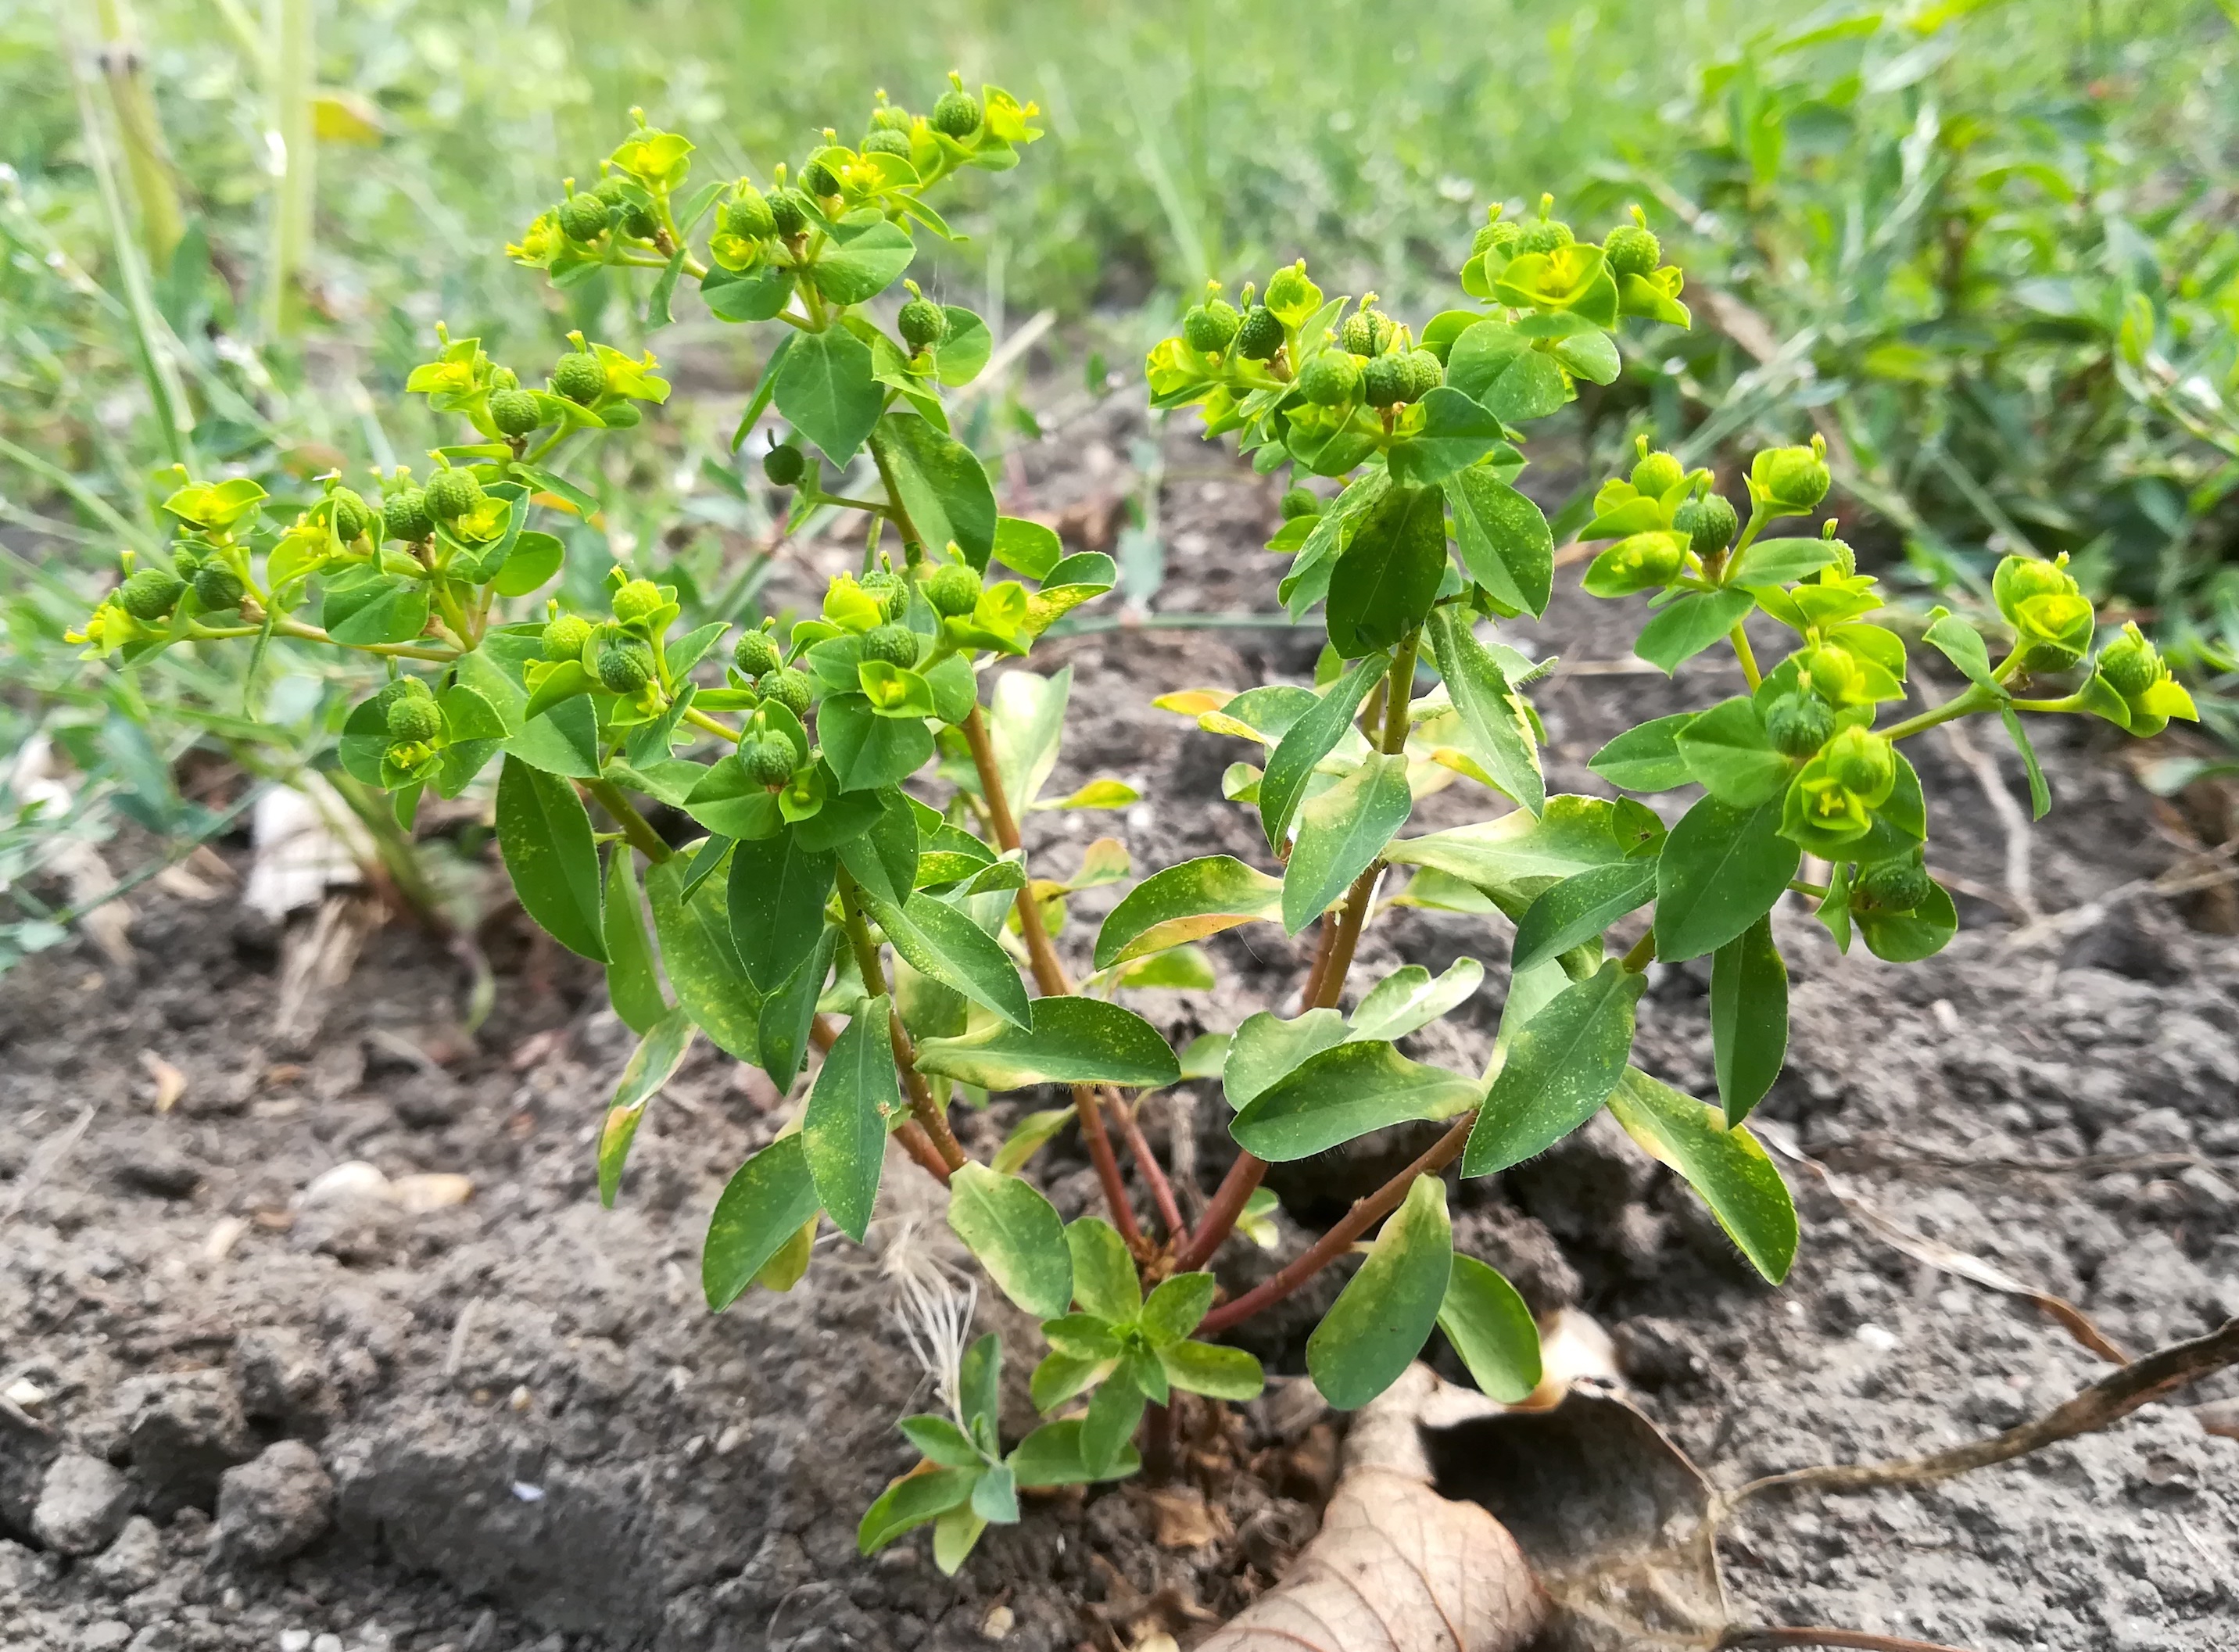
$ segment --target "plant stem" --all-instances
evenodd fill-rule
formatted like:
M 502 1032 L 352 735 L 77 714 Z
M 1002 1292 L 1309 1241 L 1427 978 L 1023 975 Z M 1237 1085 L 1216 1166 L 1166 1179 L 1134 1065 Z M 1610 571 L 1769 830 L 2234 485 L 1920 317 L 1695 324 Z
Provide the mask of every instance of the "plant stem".
M 655 865 L 671 859 L 674 852 L 615 783 L 600 778 L 580 782 L 585 792 L 601 804 L 622 831 L 629 842 Z
M 1117 1230 L 1131 1246 L 1143 1237 L 1102 1118 L 1100 1104 L 1093 1087 L 1076 1085 L 1073 1092 L 1082 1133 Z M 1021 838 L 994 756 L 982 710 L 976 705 L 962 727 L 974 762 L 989 819 L 1000 848 L 1006 853 L 1021 848 Z M 1070 994 L 1073 987 L 1051 943 L 1029 880 L 1019 892 L 1015 906 L 1038 987 L 1045 996 Z M 915 531 L 905 526 L 905 536 Z
M 907 1094 L 912 1112 L 947 1171 L 953 1172 L 968 1162 L 946 1118 L 916 1066 L 913 1040 L 895 1007 L 877 944 L 872 937 L 860 908 L 858 885 L 843 866 L 836 873 L 846 931 L 865 985 L 888 998 L 888 1032 L 894 1060 Z
M 1171 1237 L 1179 1243 L 1188 1233 L 1187 1223 L 1181 1212 L 1171 1182 L 1142 1131 L 1137 1114 L 1139 1103 L 1120 1101 L 1115 1095 L 1111 1097 L 1124 1134 L 1151 1191 L 1153 1201 Z
M 904 503 L 888 458 L 880 444 L 874 441 L 868 445 L 888 498 L 887 514 L 894 523 L 902 539 L 907 565 L 913 569 L 924 560 L 925 547 L 922 537 Z
M 133 194 L 139 209 L 141 236 L 151 267 L 166 268 L 184 233 L 183 216 L 157 113 L 146 76 L 144 56 L 126 0 L 98 0 L 96 8 L 103 45 L 103 64 Z
M 1365 1231 L 1401 1204 L 1418 1176 L 1438 1173 L 1461 1154 L 1478 1115 L 1474 1110 L 1458 1118 L 1444 1136 L 1412 1164 L 1374 1193 L 1361 1199 L 1310 1249 L 1262 1284 L 1210 1312 L 1200 1324 L 1198 1335 L 1208 1337 L 1284 1299 L 1349 1248 Z
M 1948 721 L 1989 708 L 1996 703 L 1998 698 L 1992 691 L 1973 685 L 1952 699 L 1883 731 L 1885 737 L 1892 742 L 1903 740 Z
M 1737 620 L 1729 634 L 1729 639 L 1750 689 L 1753 692 L 1761 686 L 1763 679 L 1751 644 L 1746 635 L 1744 623 Z
M 735 745 L 740 743 L 742 738 L 741 734 L 707 714 L 688 707 L 684 713 L 684 720 L 704 731 L 713 733 Z
M 1305 1009 L 1333 1007 L 1340 998 L 1384 863 L 1380 859 L 1363 872 L 1351 887 L 1333 927 L 1328 916 L 1324 917 L 1325 939 L 1302 998 Z M 1176 1265 L 1182 1271 L 1202 1267 L 1225 1242 L 1266 1172 L 1266 1162 L 1240 1149 Z M 1381 747 L 1386 755 L 1403 753 L 1410 726 L 1409 710 L 1420 633 L 1410 633 L 1395 654 L 1385 684 Z
M 312 0 L 272 0 L 276 37 L 269 83 L 270 131 L 276 139 L 282 169 L 275 182 L 271 263 L 267 274 L 266 323 L 269 336 L 289 338 L 297 331 L 303 309 L 297 286 L 310 248 L 315 182 L 314 93 L 314 18 Z
M 1620 959 L 1620 966 L 1629 973 L 1642 973 L 1655 958 L 1657 950 L 1655 933 L 1651 926 Z

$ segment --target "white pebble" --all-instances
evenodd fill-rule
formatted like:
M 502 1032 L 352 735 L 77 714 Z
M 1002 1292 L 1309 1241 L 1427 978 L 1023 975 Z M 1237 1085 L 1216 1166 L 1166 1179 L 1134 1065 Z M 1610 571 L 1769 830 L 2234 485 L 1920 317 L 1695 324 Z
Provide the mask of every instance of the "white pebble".
M 1855 1339 L 1877 1352 L 1889 1352 L 1899 1345 L 1900 1338 L 1886 1329 L 1870 1322 L 1859 1325 L 1854 1334 Z
M 302 1629 L 289 1629 L 282 1631 L 278 1638 L 279 1652 L 305 1652 L 311 1643 L 312 1636 L 310 1631 Z

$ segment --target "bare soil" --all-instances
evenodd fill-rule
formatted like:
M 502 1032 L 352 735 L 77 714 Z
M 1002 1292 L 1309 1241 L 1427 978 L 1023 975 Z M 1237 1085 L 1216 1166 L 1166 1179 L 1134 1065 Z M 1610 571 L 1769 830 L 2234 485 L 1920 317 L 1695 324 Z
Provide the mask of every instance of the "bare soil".
M 495 1012 L 471 1038 L 457 1030 L 465 979 L 452 952 L 402 921 L 376 930 L 307 1042 L 276 1036 L 272 1009 L 289 939 L 232 901 L 138 894 L 128 966 L 79 945 L 0 980 L 0 1643 L 9 1648 L 459 1652 L 1125 1647 L 1153 1622 L 1187 1641 L 1278 1578 L 1328 1494 L 1339 1430 L 1304 1383 L 1284 1385 L 1224 1430 L 1200 1417 L 1178 1484 L 1044 1499 L 946 1580 L 918 1538 L 865 1561 L 854 1549 L 860 1510 L 913 1456 L 890 1424 L 924 1397 L 893 1277 L 945 1253 L 930 1184 L 899 1166 L 867 1251 L 827 1237 L 801 1285 L 708 1315 L 697 1290 L 699 1237 L 722 1180 L 786 1116 L 766 1082 L 701 1045 L 641 1132 L 618 1209 L 598 1208 L 591 1139 L 630 1045 L 591 973 L 502 912 L 477 937 L 499 973 Z M 2029 835 L 2025 881 L 1977 769 L 1940 733 L 1918 742 L 1935 826 L 1930 862 L 1963 889 L 1964 932 L 1939 959 L 1903 969 L 1840 955 L 1804 912 L 1780 916 L 1796 985 L 1791 1067 L 1763 1111 L 1887 1221 L 2071 1299 L 2133 1354 L 2239 1314 L 2239 944 L 2189 926 L 2215 899 L 2145 886 L 2195 854 L 2197 822 L 2148 798 L 2103 730 L 2046 735 L 2056 810 Z M 1509 1272 L 1543 1316 L 1580 1308 L 1609 1329 L 1635 1397 L 1721 1484 L 1804 1464 L 1910 1455 L 2009 1427 L 2106 1370 L 2038 1307 L 1915 1261 L 1789 1161 L 1805 1241 L 1783 1290 L 1757 1281 L 1694 1198 L 1601 1120 L 1534 1164 L 1457 1191 L 1457 1242 Z M 2239 1646 L 2239 1446 L 2187 1408 L 2232 1394 L 2229 1377 L 2098 1436 L 1929 1489 L 1759 1501 L 1727 1535 L 1722 1556 L 1742 1621 L 1830 1623 L 2015 1652 L 2152 1652 Z M 1216 850 L 1265 861 L 1255 819 L 1219 798 L 1221 770 L 1247 752 L 1148 707 L 1158 692 L 1309 676 L 1314 634 L 1266 629 L 1104 631 L 1054 644 L 1040 669 L 1071 668 L 1074 725 L 1049 794 L 1116 773 L 1147 799 L 1122 812 L 1035 814 L 1037 869 L 1063 877 L 1092 837 L 1119 837 L 1144 869 Z M 1583 761 L 1626 720 L 1733 693 L 1728 668 L 1704 661 L 1671 685 L 1626 659 L 1629 620 L 1564 581 L 1547 621 L 1511 639 L 1566 663 L 1540 692 L 1552 786 L 1598 792 Z M 1181 434 L 1166 438 L 1165 613 L 1272 607 L 1273 490 Z M 1506 936 L 1482 919 L 1396 911 L 1363 946 L 1357 985 L 1403 961 L 1485 960 L 1478 997 L 1417 1041 L 1425 1059 L 1483 1060 L 1505 992 Z M 1116 411 L 1085 419 L 1026 456 L 1010 502 L 1105 532 L 1133 428 Z M 1294 995 L 1305 948 L 1257 928 L 1215 940 L 1216 990 L 1145 995 L 1144 1009 L 1180 1040 Z M 273 1560 L 241 1510 L 216 1518 L 219 1475 L 288 1439 L 309 1442 L 333 1488 L 293 1482 L 309 1546 Z M 1371 1144 L 1287 1176 L 1277 1251 L 1232 1246 L 1224 1277 L 1241 1289 L 1415 1147 Z M 1641 1011 L 1641 1064 L 1698 1094 L 1711 1088 L 1704 970 L 1658 968 Z M 344 1162 L 472 1178 L 472 1198 L 415 1215 L 368 1195 L 302 1202 L 313 1179 Z M 1209 1189 L 1228 1154 L 1217 1088 L 1186 1085 L 1143 1112 Z M 68 1543 L 41 1496 L 59 1459 L 111 1465 L 123 1487 Z M 1336 1276 L 1241 1333 L 1288 1373 Z M 1062 1209 L 1086 1208 L 1093 1178 L 1068 1139 L 1042 1162 Z M 807 546 L 780 585 L 797 599 L 854 547 Z M 1115 889 L 1077 896 L 1063 945 L 1082 953 Z M 1992 733 L 1975 755 L 2026 812 L 2018 763 Z M 1465 784 L 1425 802 L 1415 831 L 1483 812 Z M 981 1151 L 1035 1096 L 960 1121 Z M 144 1052 L 185 1074 L 183 1095 L 159 1117 Z M 1021 1377 L 1035 1338 L 983 1299 Z

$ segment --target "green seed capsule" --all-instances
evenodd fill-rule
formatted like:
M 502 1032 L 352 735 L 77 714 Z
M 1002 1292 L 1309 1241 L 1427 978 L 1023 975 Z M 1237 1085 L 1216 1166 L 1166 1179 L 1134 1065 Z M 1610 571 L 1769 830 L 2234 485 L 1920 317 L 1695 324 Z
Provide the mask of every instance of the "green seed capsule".
M 654 658 L 650 643 L 616 627 L 601 627 L 591 645 L 593 673 L 608 691 L 619 694 L 634 694 L 643 689 L 654 675 Z
M 1238 353 L 1246 360 L 1262 361 L 1271 360 L 1286 342 L 1286 335 L 1282 323 L 1270 309 L 1264 305 L 1254 305 L 1242 318 L 1238 335 Z
M 840 188 L 838 177 L 824 162 L 813 159 L 804 166 L 801 174 L 801 186 L 806 192 L 819 198 L 827 198 L 840 194 Z
M 960 617 L 973 612 L 984 585 L 980 573 L 964 563 L 945 563 L 939 567 L 925 581 L 923 588 L 934 611 L 947 617 Z
M 1406 376 L 1405 400 L 1410 403 L 1418 401 L 1444 382 L 1444 367 L 1435 354 L 1428 349 L 1416 348 L 1398 358 L 1404 363 Z
M 882 103 L 874 109 L 869 120 L 870 129 L 907 133 L 912 126 L 914 118 L 908 110 L 898 105 Z
M 1351 399 L 1360 384 L 1361 368 L 1352 355 L 1342 349 L 1325 350 L 1307 362 L 1300 372 L 1298 381 L 1307 400 L 1319 406 L 1338 407 Z
M 947 335 L 947 317 L 942 307 L 920 295 L 915 295 L 902 305 L 898 316 L 898 328 L 913 352 L 939 344 Z
M 2111 688 L 2127 700 L 2143 693 L 2163 678 L 2166 670 L 2153 643 L 2145 637 L 2134 622 L 2127 622 L 2123 631 L 2103 649 L 2098 660 L 2098 671 Z
M 912 154 L 913 145 L 905 131 L 882 128 L 867 133 L 858 148 L 860 153 L 888 153 L 907 159 Z
M 1617 227 L 1606 238 L 1603 247 L 1607 265 L 1616 276 L 1648 275 L 1658 268 L 1663 255 L 1658 238 L 1643 226 L 1631 224 Z
M 1353 355 L 1373 357 L 1379 355 L 1390 348 L 1396 332 L 1396 326 L 1387 315 L 1372 308 L 1356 311 L 1345 321 L 1339 333 L 1339 342 Z
M 792 241 L 805 232 L 812 221 L 807 197 L 799 189 L 788 187 L 774 191 L 767 199 L 774 231 L 782 240 Z
M 1387 407 L 1406 401 L 1411 375 L 1404 357 L 1393 354 L 1372 357 L 1362 369 L 1360 379 L 1364 397 L 1369 406 L 1375 408 Z
M 1306 272 L 1304 260 L 1274 272 L 1269 280 L 1264 301 L 1271 309 L 1278 310 L 1296 310 L 1313 302 L 1312 284 Z
M 183 543 L 176 549 L 172 559 L 175 570 L 183 581 L 189 581 L 203 565 L 204 559 L 189 544 Z
M 1655 451 L 1644 454 L 1632 469 L 1630 478 L 1632 485 L 1641 494 L 1658 499 L 1684 479 L 1685 471 L 1680 461 L 1670 452 Z
M 1282 495 L 1279 507 L 1281 517 L 1287 521 L 1302 516 L 1318 514 L 1321 508 L 1320 501 L 1315 494 L 1304 487 L 1292 487 Z
M 223 564 L 214 561 L 205 564 L 196 574 L 193 583 L 198 604 L 204 612 L 217 613 L 238 608 L 245 594 L 245 588 L 239 576 Z
M 646 620 L 663 606 L 664 600 L 658 587 L 647 579 L 632 579 L 615 592 L 611 603 L 615 620 L 622 624 L 632 624 Z
M 1722 495 L 1712 494 L 1681 505 L 1674 514 L 1674 529 L 1690 536 L 1691 547 L 1698 556 L 1705 558 L 1726 550 L 1732 543 L 1739 529 L 1739 519 L 1734 507 Z
M 423 490 L 409 485 L 394 494 L 384 496 L 382 506 L 383 526 L 388 538 L 413 544 L 425 540 L 434 531 Z
M 571 195 L 557 207 L 555 216 L 561 229 L 570 240 L 579 242 L 590 242 L 605 232 L 610 222 L 611 211 L 608 203 L 595 194 Z
M 895 667 L 907 668 L 914 665 L 919 653 L 920 640 L 916 634 L 901 625 L 890 623 L 874 627 L 863 634 L 860 644 L 863 659 L 882 660 Z
M 116 594 L 116 603 L 136 620 L 149 623 L 169 614 L 185 588 L 186 581 L 175 574 L 159 567 L 148 567 L 138 570 L 123 583 Z
M 1848 792 L 1869 797 L 1886 790 L 1894 774 L 1894 753 L 1887 739 L 1865 729 L 1853 727 L 1841 731 L 1828 744 L 1825 757 L 1829 773 Z
M 749 778 L 761 786 L 774 787 L 788 782 L 796 766 L 798 753 L 791 740 L 782 733 L 770 733 L 741 742 L 739 755 Z
M 801 449 L 789 443 L 781 443 L 770 448 L 764 457 L 762 466 L 767 479 L 774 486 L 789 488 L 798 485 L 805 474 L 806 461 Z
M 779 669 L 781 664 L 781 654 L 777 642 L 768 632 L 757 629 L 742 633 L 734 646 L 734 662 L 742 675 L 753 679 Z
M 508 436 L 522 436 L 533 432 L 543 422 L 543 416 L 534 395 L 528 391 L 515 388 L 493 392 L 488 403 L 492 421 L 502 434 Z
M 1208 302 L 1192 307 L 1184 317 L 1183 335 L 1190 348 L 1207 354 L 1222 354 L 1237 336 L 1241 321 L 1232 305 L 1217 297 Z
M 625 428 L 635 427 L 641 421 L 642 415 L 634 404 L 623 401 L 601 410 L 601 419 L 607 428 Z
M 480 482 L 471 470 L 457 468 L 437 469 L 423 489 L 426 507 L 430 514 L 442 521 L 453 521 L 468 513 L 482 502 L 484 496 Z
M 354 542 L 364 534 L 372 523 L 372 513 L 362 496 L 349 488 L 336 487 L 328 495 L 331 511 L 330 519 L 337 537 L 345 544 Z
M 596 196 L 608 203 L 615 222 L 626 235 L 641 239 L 652 239 L 658 227 L 651 214 L 642 206 L 629 198 L 625 180 L 619 175 L 610 175 L 601 180 L 595 191 Z
M 1551 253 L 1573 242 L 1575 237 L 1570 226 L 1559 221 L 1544 218 L 1522 223 L 1512 251 L 1518 255 L 1532 253 Z
M 1777 699 L 1765 713 L 1764 725 L 1774 748 L 1789 757 L 1810 756 L 1832 736 L 1835 726 L 1832 710 L 1815 694 L 1791 693 Z
M 581 658 L 595 628 L 591 622 L 578 614 L 561 614 L 547 623 L 541 635 L 541 655 L 545 660 L 555 662 Z
M 588 406 L 597 401 L 608 389 L 607 370 L 598 357 L 588 351 L 564 353 L 556 362 L 551 380 L 552 392 L 578 405 Z
M 1505 256 L 1511 255 L 1516 249 L 1523 234 L 1523 227 L 1513 220 L 1497 219 L 1482 227 L 1472 239 L 1472 256 L 1493 250 Z
M 431 698 L 407 693 L 398 698 L 387 709 L 385 722 L 387 732 L 393 741 L 424 742 L 434 739 L 442 730 L 444 723 L 440 711 Z
M 959 141 L 969 136 L 980 129 L 983 117 L 981 106 L 977 97 L 957 86 L 940 96 L 931 112 L 930 123 L 935 130 Z
M 899 620 L 908 609 L 909 588 L 907 581 L 889 569 L 882 567 L 872 570 L 860 577 L 860 587 L 878 600 L 887 621 Z
M 812 698 L 812 682 L 807 673 L 796 668 L 784 667 L 763 673 L 756 681 L 757 691 L 764 698 L 783 705 L 798 718 L 807 714 Z
M 1923 867 L 1908 859 L 1895 859 L 1875 863 L 1861 869 L 1853 887 L 1863 901 L 1874 908 L 1895 912 L 1913 912 L 1933 894 L 1935 884 Z
M 749 241 L 767 238 L 775 233 L 776 224 L 770 202 L 754 185 L 741 179 L 734 187 L 734 196 L 724 209 L 724 228 L 730 234 Z

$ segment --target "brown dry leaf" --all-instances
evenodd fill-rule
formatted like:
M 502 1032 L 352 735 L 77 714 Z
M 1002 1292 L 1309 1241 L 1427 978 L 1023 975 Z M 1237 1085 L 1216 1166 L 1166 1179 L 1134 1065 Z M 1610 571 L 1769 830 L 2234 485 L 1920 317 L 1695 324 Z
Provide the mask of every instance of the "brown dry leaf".
M 139 1062 L 154 1084 L 153 1109 L 159 1115 L 169 1113 L 185 1092 L 188 1082 L 185 1072 L 151 1050 L 144 1050 L 139 1055 Z
M 1302 1551 L 1283 1582 L 1198 1649 L 1199 1652 L 1513 1652 L 1532 1642 L 1549 1605 L 1515 1541 L 1482 1506 L 1438 1496 L 1421 1444 L 1424 1427 L 1484 1413 L 1492 1402 L 1443 1383 L 1419 1363 L 1355 1419 L 1346 1463 L 1319 1535 Z
M 1225 1513 L 1208 1505 L 1202 1494 L 1189 1487 L 1152 1488 L 1144 1493 L 1152 1508 L 1155 1522 L 1155 1541 L 1161 1548 L 1186 1549 L 1206 1545 L 1234 1534 Z

